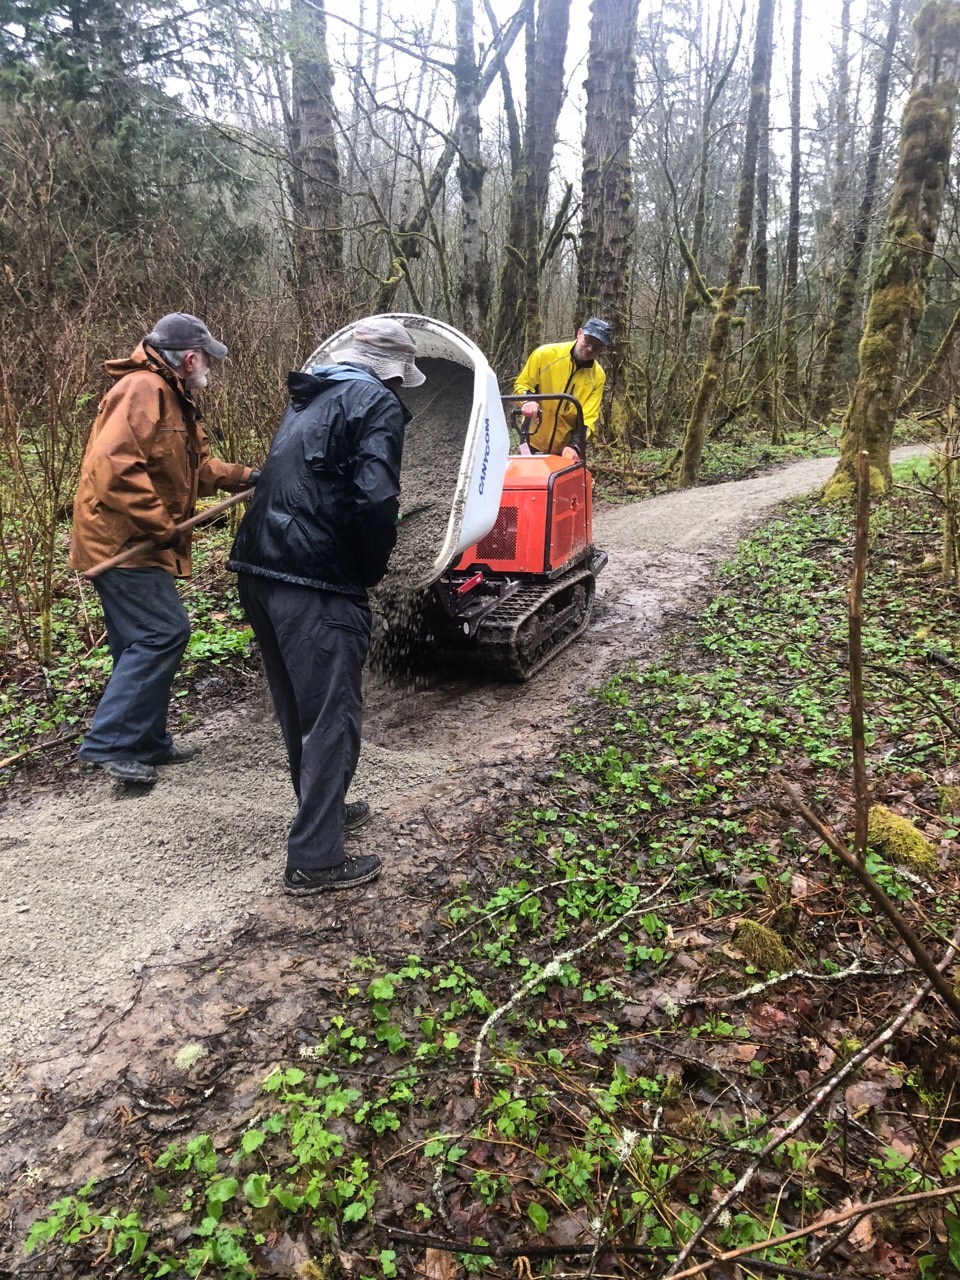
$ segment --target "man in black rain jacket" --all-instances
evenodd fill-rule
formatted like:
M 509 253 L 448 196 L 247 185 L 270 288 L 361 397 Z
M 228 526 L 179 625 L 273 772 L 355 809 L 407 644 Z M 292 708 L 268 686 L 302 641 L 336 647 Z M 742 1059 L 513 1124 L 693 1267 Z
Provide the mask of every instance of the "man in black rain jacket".
M 404 429 L 412 416 L 396 395 L 398 388 L 420 386 L 425 378 L 414 362 L 415 344 L 403 324 L 385 317 L 370 317 L 354 326 L 349 347 L 335 363 L 288 375 L 290 401 L 233 544 L 228 567 L 237 572 L 239 598 L 257 639 L 288 756 L 299 811 L 289 829 L 284 890 L 298 897 L 375 880 L 382 866 L 377 855 L 345 857 L 344 828 L 360 825 L 370 814 L 366 802 L 344 803 L 359 757 L 362 701 L 361 676 L 369 645 L 371 620 L 366 592 L 384 576 L 396 539 Z

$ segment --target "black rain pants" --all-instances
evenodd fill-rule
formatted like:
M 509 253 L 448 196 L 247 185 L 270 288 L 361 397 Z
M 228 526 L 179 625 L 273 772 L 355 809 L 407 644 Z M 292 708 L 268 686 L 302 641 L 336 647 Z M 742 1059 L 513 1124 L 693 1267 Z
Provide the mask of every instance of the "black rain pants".
M 367 603 L 352 597 L 242 573 L 238 575 L 238 596 L 258 642 L 271 694 L 287 750 L 292 782 L 300 806 L 288 834 L 287 868 L 314 871 L 344 862 L 344 803 L 359 757 L 361 736 L 362 672 L 370 641 L 371 615 Z

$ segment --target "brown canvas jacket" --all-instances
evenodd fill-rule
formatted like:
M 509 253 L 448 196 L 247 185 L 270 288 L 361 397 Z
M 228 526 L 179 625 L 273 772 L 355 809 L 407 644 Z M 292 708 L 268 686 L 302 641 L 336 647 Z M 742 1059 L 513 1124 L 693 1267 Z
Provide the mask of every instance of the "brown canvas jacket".
M 128 359 L 108 361 L 104 367 L 115 383 L 102 400 L 85 450 L 73 512 L 73 526 L 69 566 L 80 571 L 91 568 L 145 537 L 161 540 L 172 536 L 174 526 L 193 516 L 198 496 L 209 496 L 219 488 L 235 493 L 247 486 L 252 468 L 221 461 L 211 455 L 208 439 L 200 423 L 200 411 L 176 373 L 149 347 L 141 343 Z M 181 578 L 191 574 L 190 532 L 177 547 L 163 550 L 151 544 L 124 564 L 129 568 L 160 567 Z

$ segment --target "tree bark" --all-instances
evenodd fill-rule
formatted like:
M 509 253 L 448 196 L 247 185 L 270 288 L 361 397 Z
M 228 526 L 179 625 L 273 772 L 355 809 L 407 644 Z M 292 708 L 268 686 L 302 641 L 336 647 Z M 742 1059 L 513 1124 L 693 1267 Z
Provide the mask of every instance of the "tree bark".
M 464 332 L 479 342 L 489 300 L 488 272 L 486 268 L 481 225 L 481 198 L 485 170 L 480 155 L 480 84 L 474 46 L 474 23 L 473 0 L 456 0 L 456 25 L 457 53 L 455 67 L 457 118 L 458 175 L 462 206 L 462 233 L 463 256 L 460 289 L 460 303 Z
M 714 317 L 707 354 L 688 423 L 680 462 L 679 481 L 685 487 L 695 484 L 698 477 L 704 443 L 728 346 L 734 311 L 738 300 L 741 279 L 748 251 L 753 216 L 760 123 L 769 87 L 772 48 L 773 0 L 758 0 L 756 36 L 751 81 L 751 95 L 747 118 L 738 202 L 737 220 L 728 265 L 726 278 Z
M 499 281 L 499 297 L 494 341 L 495 365 L 504 369 L 519 369 L 527 352 L 541 342 L 540 295 L 541 246 L 549 194 L 549 177 L 554 154 L 557 123 L 563 100 L 563 72 L 569 23 L 570 0 L 541 0 L 535 26 L 533 0 L 528 1 L 526 37 L 527 68 L 526 83 L 526 116 L 520 168 L 512 177 L 508 234 Z
M 844 421 L 838 466 L 825 491 L 827 499 L 846 495 L 856 487 L 856 453 L 866 448 L 870 459 L 870 486 L 875 493 L 884 491 L 891 480 L 890 451 L 905 370 L 914 336 L 923 313 L 926 286 L 941 217 L 955 121 L 960 57 L 960 5 L 954 0 L 929 0 L 914 22 L 917 40 L 912 86 L 902 122 L 898 166 L 859 352 L 859 374 Z
M 824 352 L 816 388 L 810 408 L 811 417 L 816 421 L 822 420 L 828 412 L 836 391 L 837 371 L 852 313 L 857 299 L 858 283 L 868 237 L 878 182 L 879 165 L 888 102 L 892 63 L 899 32 L 900 0 L 892 0 L 886 40 L 878 80 L 867 155 L 863 194 L 854 225 L 850 256 L 839 282 L 832 317 L 824 342 Z
M 326 47 L 326 17 L 322 0 L 292 0 L 291 16 L 293 21 L 291 158 L 292 162 L 292 201 L 295 225 L 294 246 L 294 275 L 303 336 L 315 336 L 318 311 L 328 326 L 335 327 L 343 320 L 346 309 L 343 251 L 343 221 L 339 157 L 336 139 L 338 129 L 333 101 L 333 76 Z
M 643 390 L 628 342 L 635 229 L 631 143 L 636 102 L 636 67 L 634 50 L 639 0 L 593 0 L 586 87 L 586 118 L 583 147 L 581 233 L 578 260 L 578 316 L 581 321 L 595 313 L 613 325 L 614 343 L 603 360 L 607 381 L 600 426 L 609 429 L 614 438 L 629 440 L 633 424 L 643 424 Z
M 783 408 L 788 417 L 800 417 L 800 389 L 798 343 L 798 310 L 801 158 L 800 148 L 801 108 L 801 56 L 802 0 L 795 0 L 792 53 L 791 98 L 790 102 L 791 146 L 790 181 L 786 255 L 783 346 L 784 357 Z
M 753 397 L 758 415 L 771 426 L 772 443 L 777 443 L 778 432 L 772 381 L 773 362 L 771 358 L 767 325 L 769 276 L 768 263 L 769 159 L 769 95 L 765 95 L 759 129 L 756 189 L 756 211 L 752 277 L 758 291 L 752 300 L 752 315 L 751 338 L 754 349 L 753 371 L 754 375 L 754 388 Z

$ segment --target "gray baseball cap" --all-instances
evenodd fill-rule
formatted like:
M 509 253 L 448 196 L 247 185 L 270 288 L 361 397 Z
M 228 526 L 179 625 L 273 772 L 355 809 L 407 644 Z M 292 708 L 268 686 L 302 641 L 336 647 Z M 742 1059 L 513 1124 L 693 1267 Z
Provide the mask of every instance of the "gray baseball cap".
M 146 335 L 145 341 L 156 348 L 171 351 L 201 350 L 213 358 L 222 359 L 228 355 L 228 348 L 214 338 L 205 324 L 197 317 L 187 313 L 169 313 L 158 321 L 151 332 Z
M 612 330 L 610 325 L 605 321 L 597 317 L 590 317 L 582 326 L 582 332 L 609 347 L 612 342 Z
M 368 366 L 384 381 L 400 377 L 405 388 L 421 386 L 427 379 L 415 363 L 416 344 L 406 328 L 398 321 L 381 316 L 373 316 L 357 322 L 350 336 L 350 346 L 337 354 L 336 361 L 362 364 Z

